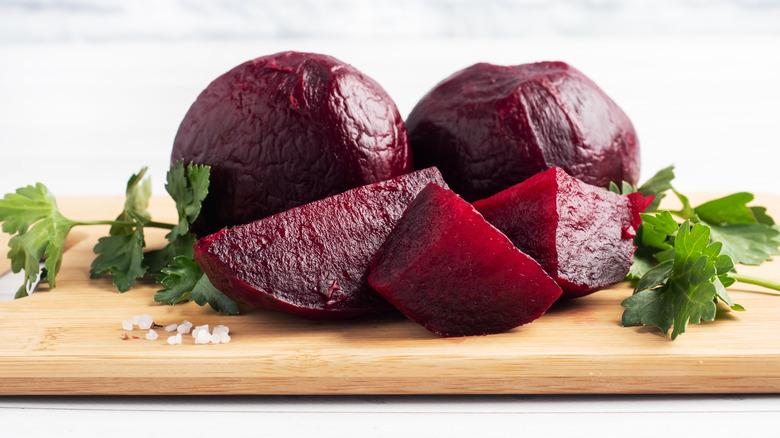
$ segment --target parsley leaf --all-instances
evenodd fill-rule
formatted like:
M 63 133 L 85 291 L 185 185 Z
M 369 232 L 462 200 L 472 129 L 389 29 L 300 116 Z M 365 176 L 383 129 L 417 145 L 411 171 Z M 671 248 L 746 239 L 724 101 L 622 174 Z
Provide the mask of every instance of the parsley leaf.
M 9 244 L 10 250 L 8 254 L 14 274 L 25 270 L 24 282 L 16 294 L 17 299 L 32 292 L 32 287 L 43 274 L 41 270 L 41 262 L 45 260 L 45 271 L 50 287 L 54 288 L 56 284 L 56 275 L 60 268 L 66 235 L 78 222 L 67 219 L 60 213 L 54 197 L 45 185 L 39 183 L 34 186 L 28 186 L 17 189 L 16 192 L 7 194 L 0 201 L 0 219 L 3 231 L 12 235 Z
M 190 300 L 195 301 L 198 305 L 203 306 L 207 303 L 217 312 L 221 312 L 227 315 L 238 314 L 238 307 L 235 302 L 226 296 L 220 291 L 213 286 L 206 275 L 202 275 L 200 279 L 194 287 L 190 296 Z
M 113 224 L 108 234 L 115 235 L 128 234 L 133 231 L 135 221 L 145 224 L 151 221 L 151 216 L 148 210 L 149 200 L 151 196 L 151 178 L 143 179 L 148 169 L 144 166 L 138 174 L 133 174 L 127 183 L 126 192 L 126 198 L 123 212 L 116 218 L 117 224 Z
M 192 258 L 182 256 L 178 256 L 174 258 L 173 264 L 162 269 L 164 276 L 160 282 L 164 289 L 158 290 L 154 297 L 154 301 L 162 303 L 173 304 L 188 300 L 193 289 L 200 279 L 203 274 L 202 270 Z
M 167 173 L 167 183 L 165 187 L 172 199 L 176 202 L 176 206 L 179 217 L 179 221 L 168 236 L 169 241 L 173 241 L 176 237 L 185 236 L 189 233 L 190 225 L 196 220 L 200 213 L 202 202 L 208 193 L 210 174 L 210 167 L 191 163 L 185 167 L 183 160 L 178 160 Z
M 159 271 L 161 275 L 159 281 L 163 288 L 155 293 L 154 301 L 172 304 L 187 300 L 191 300 L 202 306 L 207 303 L 216 310 L 228 314 L 238 313 L 237 304 L 213 287 L 193 258 L 193 247 L 196 237 L 189 229 L 200 213 L 203 201 L 207 195 L 210 177 L 210 167 L 191 164 L 184 166 L 184 162 L 180 160 L 173 165 L 167 176 L 166 189 L 175 202 L 180 221 L 166 237 L 169 241 L 168 245 L 161 250 L 147 255 L 147 259 L 156 266 L 162 266 Z
M 653 202 L 647 207 L 646 212 L 652 212 L 657 211 L 661 201 L 665 196 L 667 191 L 672 189 L 671 181 L 674 179 L 674 166 L 669 166 L 663 169 L 662 169 L 635 190 L 646 196 L 653 196 L 654 198 Z
M 196 220 L 200 213 L 203 201 L 207 195 L 210 181 L 210 166 L 190 164 L 185 166 L 183 160 L 179 160 L 172 166 L 167 175 L 166 190 L 175 202 L 178 215 L 178 222 L 165 237 L 170 242 L 162 249 L 147 252 L 145 261 L 149 267 L 149 272 L 156 275 L 168 275 L 162 271 L 164 267 L 175 263 L 174 259 L 179 256 L 193 257 L 193 245 L 196 240 L 195 234 L 190 231 L 192 223 Z
M 210 184 L 210 166 L 186 164 L 181 160 L 173 164 L 166 177 L 166 190 L 174 201 L 178 215 L 178 222 L 174 224 L 154 222 L 148 210 L 151 193 L 151 180 L 145 177 L 147 168 L 131 176 L 126 184 L 124 209 L 114 220 L 76 221 L 65 218 L 58 209 L 55 198 L 44 184 L 39 183 L 34 186 L 22 187 L 0 199 L 0 220 L 4 232 L 13 235 L 9 241 L 11 263 L 13 272 L 25 271 L 24 282 L 16 294 L 17 299 L 28 295 L 40 278 L 47 277 L 51 289 L 55 287 L 56 275 L 60 268 L 66 236 L 75 225 L 110 225 L 109 235 L 100 238 L 93 250 L 96 255 L 90 269 L 90 277 L 96 278 L 106 274 L 112 275 L 114 284 L 120 292 L 127 291 L 141 278 L 147 275 L 157 275 L 163 289 L 156 292 L 155 301 L 173 304 L 190 299 L 201 305 L 208 304 L 216 310 L 229 314 L 238 313 L 237 304 L 213 287 L 193 258 L 193 245 L 197 237 L 189 229 L 199 215 Z M 166 237 L 168 244 L 160 249 L 144 252 L 145 242 L 144 230 L 149 227 L 170 229 Z
M 106 273 L 110 274 L 114 277 L 113 281 L 119 292 L 124 292 L 130 289 L 138 279 L 144 276 L 147 271 L 147 266 L 143 262 L 143 248 L 145 244 L 143 231 L 143 227 L 140 222 L 136 222 L 136 227 L 128 233 L 100 238 L 93 251 L 98 255 L 94 260 L 90 272 L 91 278 L 97 278 Z
M 759 265 L 764 262 L 772 259 L 772 255 L 777 255 L 780 244 L 780 232 L 772 227 L 763 224 L 756 223 L 752 224 L 710 225 L 712 232 L 712 238 L 723 243 L 723 253 L 728 254 L 735 263 L 749 265 Z
M 665 334 L 672 327 L 671 338 L 674 339 L 685 331 L 688 323 L 696 324 L 703 320 L 714 320 L 716 313 L 715 298 L 720 297 L 735 310 L 741 310 L 741 306 L 735 305 L 726 293 L 721 278 L 727 279 L 733 264 L 728 256 L 720 254 L 722 244 L 710 241 L 710 229 L 706 226 L 685 221 L 672 233 L 668 233 L 670 238 L 674 234 L 674 258 L 661 263 L 646 273 L 637 283 L 635 294 L 621 302 L 626 309 L 622 318 L 622 325 L 629 326 L 640 324 L 656 326 Z M 666 221 L 659 221 L 660 228 L 654 227 L 656 231 L 667 233 L 669 228 L 664 228 Z

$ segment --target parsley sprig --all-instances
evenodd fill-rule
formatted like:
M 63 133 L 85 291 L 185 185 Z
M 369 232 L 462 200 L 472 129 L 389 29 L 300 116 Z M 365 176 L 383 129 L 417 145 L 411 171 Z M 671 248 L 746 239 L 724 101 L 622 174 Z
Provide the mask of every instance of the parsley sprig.
M 780 291 L 780 283 L 738 274 L 735 265 L 759 265 L 780 253 L 780 231 L 764 207 L 748 206 L 755 196 L 745 192 L 735 193 L 694 207 L 686 196 L 675 190 L 670 182 L 674 179 L 673 166 L 662 170 L 638 189 L 623 183 L 623 187 L 611 186 L 610 191 L 621 192 L 639 191 L 648 196 L 655 196 L 658 202 L 669 190 L 680 200 L 680 210 L 657 210 L 659 204 L 655 201 L 642 216 L 643 222 L 635 239 L 637 249 L 628 279 L 635 282 L 634 294 L 621 303 L 625 308 L 622 319 L 623 326 L 644 325 L 657 327 L 665 334 L 671 329 L 671 340 L 685 332 L 688 324 L 696 324 L 703 320 L 710 321 L 716 318 L 716 302 L 721 301 L 734 311 L 746 310 L 731 300 L 726 289 L 737 281 L 754 284 Z
M 9 256 L 14 273 L 24 272 L 24 280 L 15 298 L 27 297 L 40 279 L 46 278 L 51 289 L 56 287 L 56 277 L 61 265 L 66 237 L 75 226 L 110 225 L 108 236 L 101 237 L 93 249 L 96 255 L 89 274 L 95 279 L 109 273 L 113 278 L 113 283 L 119 292 L 126 292 L 140 279 L 147 276 L 156 277 L 163 287 L 155 296 L 155 300 L 172 304 L 190 299 L 201 305 L 208 303 L 216 310 L 226 313 L 237 313 L 236 304 L 213 287 L 193 259 L 193 244 L 197 238 L 189 229 L 199 215 L 202 203 L 208 193 L 210 167 L 178 162 L 173 165 L 167 174 L 166 190 L 175 203 L 178 214 L 178 222 L 174 224 L 153 221 L 148 209 L 151 192 L 151 180 L 145 177 L 147 167 L 130 177 L 126 187 L 126 199 L 122 212 L 113 220 L 80 221 L 67 218 L 61 214 L 55 198 L 46 186 L 40 183 L 20 188 L 0 199 L 0 219 L 3 231 L 11 235 Z M 146 244 L 144 233 L 146 228 L 160 228 L 170 230 L 166 237 L 168 243 L 161 249 L 144 251 Z M 158 299 L 158 297 L 174 297 L 177 299 Z

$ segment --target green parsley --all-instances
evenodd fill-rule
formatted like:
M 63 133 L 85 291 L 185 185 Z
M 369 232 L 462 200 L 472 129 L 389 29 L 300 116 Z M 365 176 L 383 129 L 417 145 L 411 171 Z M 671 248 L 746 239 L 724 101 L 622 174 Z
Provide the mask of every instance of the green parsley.
M 742 306 L 733 302 L 725 289 L 737 281 L 754 284 L 780 291 L 780 283 L 741 275 L 737 273 L 735 265 L 759 265 L 780 253 L 780 232 L 764 207 L 747 206 L 755 197 L 749 193 L 737 193 L 713 200 L 694 207 L 686 196 L 674 190 L 671 184 L 674 174 L 671 166 L 657 174 L 639 188 L 610 186 L 610 190 L 624 193 L 628 190 L 640 191 L 645 195 L 655 196 L 657 200 L 671 190 L 683 205 L 679 210 L 657 210 L 658 204 L 654 202 L 642 216 L 643 222 L 635 239 L 637 249 L 631 269 L 627 278 L 635 282 L 634 294 L 621 303 L 625 308 L 622 319 L 623 326 L 643 325 L 656 327 L 666 334 L 671 328 L 671 340 L 684 333 L 689 323 L 695 324 L 703 320 L 713 320 L 716 315 L 716 302 L 720 300 L 733 310 L 740 311 L 745 310 Z
M 193 259 L 193 244 L 197 238 L 189 229 L 199 215 L 202 203 L 208 193 L 210 167 L 184 163 L 180 161 L 173 165 L 167 174 L 166 190 L 175 202 L 178 215 L 178 223 L 170 224 L 153 221 L 147 209 L 151 195 L 151 181 L 144 178 L 147 168 L 131 176 L 127 184 L 123 211 L 114 220 L 77 221 L 66 218 L 60 212 L 54 197 L 46 186 L 40 183 L 33 186 L 22 187 L 0 199 L 0 219 L 3 231 L 11 235 L 9 256 L 14 273 L 24 271 L 24 280 L 16 295 L 18 299 L 31 294 L 39 279 L 46 278 L 51 288 L 56 287 L 56 276 L 60 268 L 66 238 L 73 227 L 93 225 L 110 225 L 109 235 L 100 238 L 94 248 L 96 257 L 92 263 L 90 274 L 93 279 L 108 274 L 113 277 L 113 282 L 119 292 L 127 291 L 143 276 L 156 276 L 164 288 L 157 293 L 154 300 L 173 304 L 190 299 L 201 305 L 208 303 L 216 310 L 226 313 L 237 313 L 237 305 L 212 286 Z M 145 252 L 145 239 L 144 232 L 145 228 L 163 228 L 171 231 L 165 236 L 169 243 L 163 248 Z M 157 299 L 158 296 L 175 298 Z

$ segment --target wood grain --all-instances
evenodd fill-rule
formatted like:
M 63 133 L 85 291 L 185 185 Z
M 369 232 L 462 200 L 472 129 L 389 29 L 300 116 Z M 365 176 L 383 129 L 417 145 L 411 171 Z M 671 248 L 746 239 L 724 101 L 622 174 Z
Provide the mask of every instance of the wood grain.
M 441 339 L 398 315 L 323 323 L 272 312 L 246 309 L 238 316 L 222 316 L 192 303 L 170 306 L 152 302 L 156 284 L 146 281 L 124 294 L 115 293 L 109 279 L 90 280 L 88 274 L 94 244 L 107 230 L 103 227 L 75 229 L 54 291 L 42 286 L 32 297 L 0 304 L 0 394 L 500 394 L 655 393 L 749 393 L 780 392 L 780 297 L 749 285 L 730 287 L 732 297 L 749 310 L 741 313 L 722 308 L 717 321 L 691 327 L 673 342 L 653 328 L 620 327 L 621 301 L 632 293 L 624 284 L 569 303 L 558 304 L 536 322 L 501 335 Z M 121 321 L 142 313 L 151 314 L 158 324 L 178 323 L 186 319 L 196 324 L 229 325 L 232 339 L 231 343 L 198 345 L 187 335 L 182 345 L 168 345 L 162 328 L 156 341 L 147 341 L 139 328 L 127 334 L 139 337 L 122 340 Z M 101 218 L 121 208 L 121 198 L 61 198 L 62 212 L 75 218 Z M 780 281 L 780 261 L 757 267 L 744 267 L 740 272 Z M 176 213 L 164 198 L 153 199 L 153 217 L 169 221 Z M 756 200 L 780 215 L 780 197 L 767 195 Z M 163 244 L 163 231 L 148 238 L 150 248 Z

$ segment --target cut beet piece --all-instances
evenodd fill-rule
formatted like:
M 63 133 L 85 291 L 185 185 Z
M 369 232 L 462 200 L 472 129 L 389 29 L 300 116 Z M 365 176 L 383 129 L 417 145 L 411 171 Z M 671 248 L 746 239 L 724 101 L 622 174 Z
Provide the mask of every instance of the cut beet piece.
M 537 262 L 517 249 L 508 238 L 487 222 L 471 205 L 449 190 L 430 184 L 413 201 L 396 227 L 378 252 L 372 263 L 369 283 L 404 314 L 430 331 L 443 336 L 479 335 L 503 332 L 532 321 L 541 316 L 561 294 L 559 286 L 548 276 Z
M 237 301 L 258 307 L 276 310 L 314 319 L 335 319 L 392 309 L 390 305 L 368 285 L 367 280 L 371 258 L 389 234 L 408 205 L 428 183 L 445 184 L 437 169 L 429 168 L 382 182 L 360 187 L 253 222 L 202 238 L 195 245 L 195 258 L 215 287 Z
M 633 238 L 641 222 L 640 215 L 653 199 L 637 193 L 621 195 L 587 184 L 570 176 L 560 168 L 552 168 L 489 198 L 475 202 L 474 206 L 486 219 L 509 237 L 516 246 L 537 260 L 563 289 L 563 297 L 572 298 L 582 296 L 613 285 L 625 279 L 633 260 L 634 247 Z

